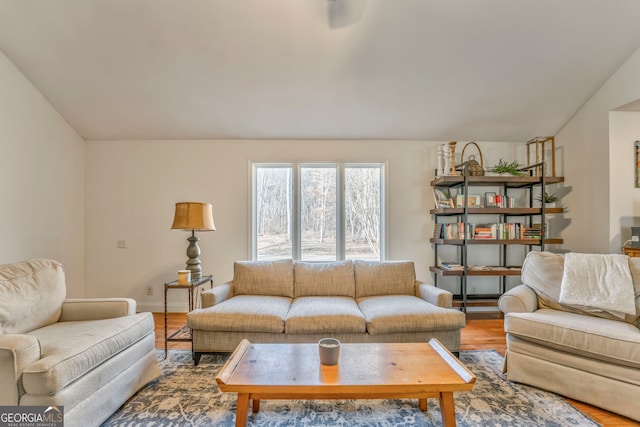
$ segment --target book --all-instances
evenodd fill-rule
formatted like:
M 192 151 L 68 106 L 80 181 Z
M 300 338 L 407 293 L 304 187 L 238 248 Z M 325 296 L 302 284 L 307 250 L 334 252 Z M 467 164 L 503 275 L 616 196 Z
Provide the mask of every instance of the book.
M 442 269 L 455 271 L 456 270 L 463 270 L 464 267 L 460 264 L 455 262 L 445 261 L 443 261 L 440 266 Z
M 442 238 L 443 224 L 435 224 L 434 228 L 433 237 L 434 238 L 439 239 L 437 238 Z

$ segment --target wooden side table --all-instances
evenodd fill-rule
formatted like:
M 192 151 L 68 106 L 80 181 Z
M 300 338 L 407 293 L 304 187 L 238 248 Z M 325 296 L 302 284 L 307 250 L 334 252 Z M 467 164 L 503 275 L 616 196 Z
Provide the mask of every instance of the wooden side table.
M 640 247 L 623 246 L 623 253 L 629 256 L 630 257 L 640 257 Z
M 179 329 L 168 335 L 167 314 L 167 294 L 169 289 L 182 289 L 188 291 L 188 303 L 189 311 L 192 311 L 195 307 L 196 299 L 194 296 L 194 290 L 209 281 L 211 289 L 213 286 L 213 278 L 212 274 L 207 276 L 203 276 L 199 279 L 193 280 L 188 284 L 182 285 L 178 283 L 178 279 L 170 282 L 165 282 L 164 287 L 164 326 L 165 340 L 164 342 L 165 358 L 167 357 L 167 343 L 170 341 L 175 341 L 188 342 L 192 341 L 190 330 L 188 337 L 175 337 L 185 329 L 186 325 Z

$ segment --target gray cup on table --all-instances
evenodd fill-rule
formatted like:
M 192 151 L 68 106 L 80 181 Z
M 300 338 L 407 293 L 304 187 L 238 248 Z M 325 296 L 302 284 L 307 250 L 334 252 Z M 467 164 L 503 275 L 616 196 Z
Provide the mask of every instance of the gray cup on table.
M 319 353 L 320 363 L 324 365 L 334 365 L 338 364 L 340 352 L 340 340 L 333 338 L 324 338 L 320 340 L 318 345 L 319 349 Z

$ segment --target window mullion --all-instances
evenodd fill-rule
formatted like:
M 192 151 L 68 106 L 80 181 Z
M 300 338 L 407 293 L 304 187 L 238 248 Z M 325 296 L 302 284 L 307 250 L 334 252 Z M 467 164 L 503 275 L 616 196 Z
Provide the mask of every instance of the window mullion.
M 297 162 L 292 165 L 292 186 L 293 212 L 291 212 L 292 220 L 291 229 L 292 249 L 292 258 L 295 260 L 301 260 L 301 243 L 302 239 L 301 232 L 301 197 L 300 193 L 301 189 L 301 179 L 300 166 Z
M 345 230 L 344 226 L 345 222 L 345 209 L 344 182 L 345 168 L 343 163 L 337 164 L 336 183 L 336 229 L 336 260 L 345 260 Z

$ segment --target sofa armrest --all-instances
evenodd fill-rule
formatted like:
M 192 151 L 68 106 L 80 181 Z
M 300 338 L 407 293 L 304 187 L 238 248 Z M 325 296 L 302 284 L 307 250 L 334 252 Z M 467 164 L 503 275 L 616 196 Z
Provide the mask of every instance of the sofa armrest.
M 232 296 L 232 289 L 233 281 L 218 285 L 201 293 L 201 304 L 202 308 L 210 307 L 220 303 L 224 301 Z
M 25 367 L 41 358 L 41 349 L 39 340 L 34 336 L 23 334 L 5 334 L 0 336 L 0 406 L 18 405 L 20 396 L 24 393 L 21 387 L 20 378 Z
M 528 286 L 523 284 L 515 287 L 503 294 L 499 299 L 498 305 L 500 310 L 505 314 L 513 312 L 517 313 L 522 312 L 532 312 L 538 309 L 536 293 Z
M 63 302 L 61 315 L 59 321 L 71 321 L 94 320 L 105 319 L 135 315 L 136 311 L 136 300 L 129 298 L 92 298 L 90 299 L 67 299 Z
M 453 294 L 445 289 L 439 288 L 431 284 L 427 284 L 416 280 L 416 295 L 421 298 L 437 306 L 445 308 L 452 308 Z

